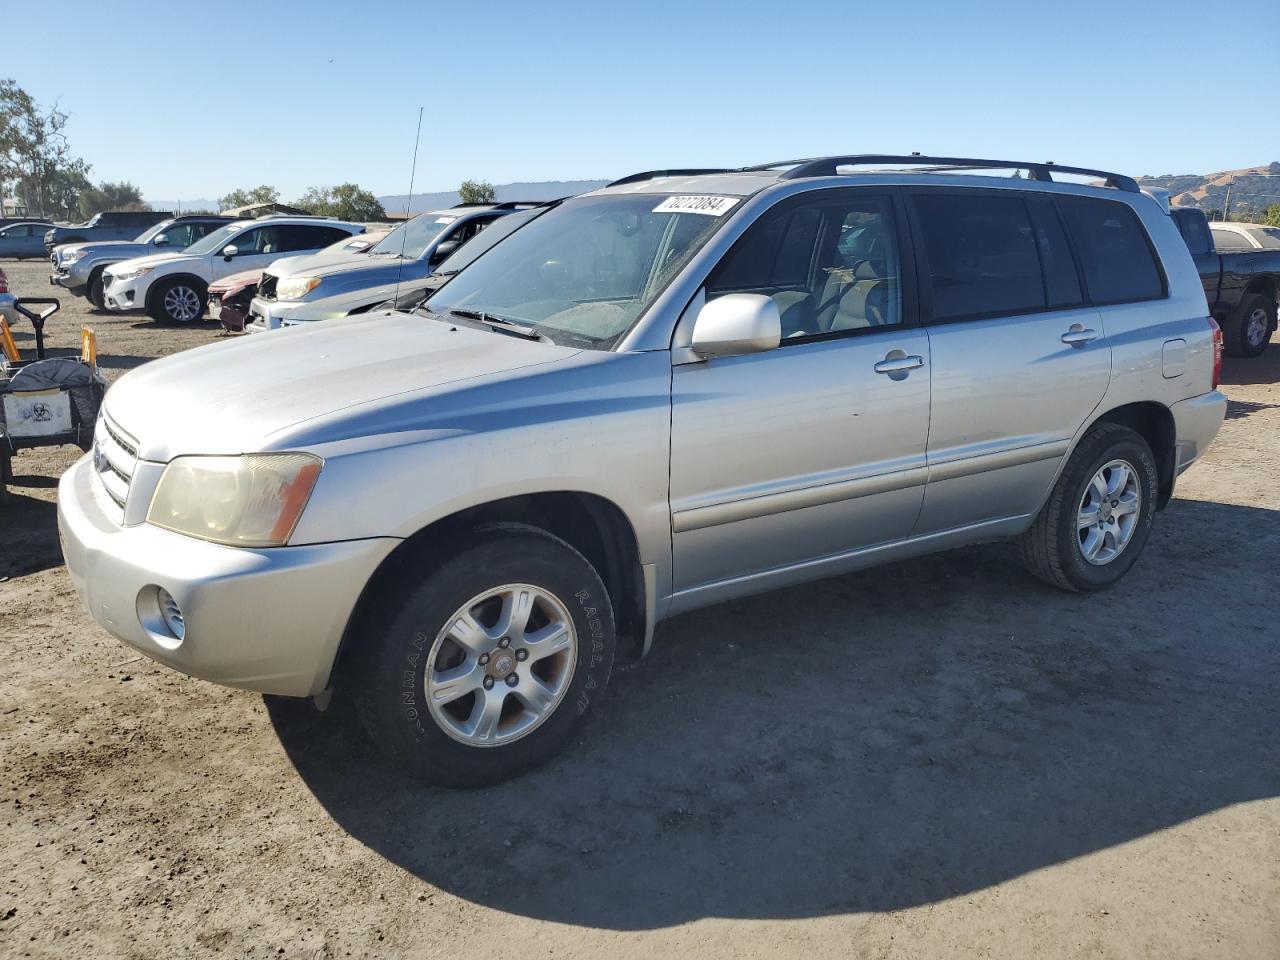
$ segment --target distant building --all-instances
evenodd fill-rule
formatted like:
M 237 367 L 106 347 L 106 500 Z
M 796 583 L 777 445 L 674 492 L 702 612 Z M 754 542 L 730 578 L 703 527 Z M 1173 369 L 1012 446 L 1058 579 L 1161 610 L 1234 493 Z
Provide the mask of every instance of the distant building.
M 26 203 L 18 198 L 8 197 L 4 197 L 0 202 L 1 209 L 0 216 L 7 217 L 24 217 L 30 215 L 29 210 Z
M 220 211 L 222 215 L 232 216 L 238 219 L 251 219 L 272 213 L 276 213 L 292 215 L 309 215 L 310 211 L 276 202 L 245 205 Z

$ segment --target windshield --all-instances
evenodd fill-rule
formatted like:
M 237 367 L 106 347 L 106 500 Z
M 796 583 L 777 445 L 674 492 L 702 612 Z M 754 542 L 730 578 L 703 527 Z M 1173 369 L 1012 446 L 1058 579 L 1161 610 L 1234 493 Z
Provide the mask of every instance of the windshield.
M 176 221 L 169 219 L 161 222 L 149 228 L 136 238 L 135 242 L 142 244 L 150 243 L 153 238 L 166 231 L 165 230 Z
M 244 227 L 240 224 L 230 224 L 208 234 L 185 249 L 184 253 L 194 255 L 205 255 L 219 250 L 230 242 L 232 237 L 239 233 Z
M 403 256 L 410 259 L 417 259 L 421 257 L 431 242 L 451 224 L 457 220 L 457 216 L 445 213 L 426 213 L 394 228 L 386 237 L 370 250 L 371 255 L 379 256 L 388 255 Z
M 1274 227 L 1256 227 L 1249 231 L 1256 240 L 1266 249 L 1280 249 L 1280 228 Z
M 670 197 L 650 194 L 583 197 L 571 200 L 544 214 L 468 267 L 426 302 L 425 308 L 439 314 L 453 309 L 487 314 L 534 328 L 554 340 L 580 343 L 598 349 L 610 349 L 723 222 L 736 200 L 719 198 L 708 204 L 688 202 L 705 198 Z

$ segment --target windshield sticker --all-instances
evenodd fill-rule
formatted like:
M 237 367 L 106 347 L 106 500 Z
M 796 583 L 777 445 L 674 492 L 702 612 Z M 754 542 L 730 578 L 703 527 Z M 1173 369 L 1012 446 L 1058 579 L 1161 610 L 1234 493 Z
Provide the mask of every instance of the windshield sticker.
M 436 218 L 434 222 L 437 224 L 448 224 L 453 222 L 458 218 L 453 216 L 444 216 Z
M 733 197 L 698 195 L 669 196 L 653 210 L 654 213 L 692 213 L 719 217 L 726 213 L 738 202 L 739 198 Z

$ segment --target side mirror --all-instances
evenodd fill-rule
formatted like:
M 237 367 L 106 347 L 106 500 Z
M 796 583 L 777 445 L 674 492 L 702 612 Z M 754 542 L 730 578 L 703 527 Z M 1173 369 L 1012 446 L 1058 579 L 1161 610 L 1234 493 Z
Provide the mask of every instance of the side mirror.
M 435 249 L 430 258 L 430 263 L 434 265 L 439 263 L 454 253 L 461 245 L 458 241 L 451 240 L 440 243 Z
M 221 253 L 225 260 L 229 261 L 233 258 L 238 255 L 239 251 L 237 246 L 233 244 L 229 244 L 222 248 Z
M 167 235 L 162 233 L 156 236 L 153 240 L 153 245 L 158 247 L 161 246 L 166 246 L 170 245 L 170 241 Z
M 776 303 L 771 297 L 755 294 L 729 294 L 707 302 L 698 313 L 694 325 L 691 344 L 693 351 L 704 358 L 740 355 L 767 351 L 778 347 L 781 339 L 781 326 L 780 313 Z

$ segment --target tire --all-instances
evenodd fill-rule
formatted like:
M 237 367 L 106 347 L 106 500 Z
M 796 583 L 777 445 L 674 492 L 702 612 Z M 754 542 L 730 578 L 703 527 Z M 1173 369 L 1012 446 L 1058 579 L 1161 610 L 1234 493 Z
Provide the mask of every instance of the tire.
M 1234 357 L 1255 357 L 1261 355 L 1266 349 L 1277 322 L 1277 304 L 1264 294 L 1250 294 L 1243 299 L 1238 310 L 1222 323 L 1225 353 Z
M 1118 424 L 1100 423 L 1089 431 L 1076 448 L 1032 526 L 1019 539 L 1023 563 L 1033 575 L 1051 585 L 1068 591 L 1087 592 L 1102 589 L 1118 581 L 1135 564 L 1148 538 L 1154 518 L 1158 493 L 1158 470 L 1150 447 L 1139 433 Z M 1129 468 L 1132 482 L 1112 491 L 1117 494 L 1091 512 L 1090 506 L 1098 503 L 1100 489 L 1092 485 L 1098 476 L 1109 485 L 1122 477 L 1115 464 Z M 1079 518 L 1091 513 L 1098 521 L 1105 517 L 1114 522 L 1114 533 L 1111 523 L 1096 523 L 1082 529 Z M 1115 507 L 1118 501 L 1132 505 L 1122 513 Z M 1092 561 L 1085 556 L 1090 549 L 1094 551 Z
M 105 301 L 104 286 L 102 278 L 103 269 L 98 269 L 91 276 L 85 291 L 85 295 L 95 309 L 100 311 L 105 309 Z
M 160 323 L 187 324 L 197 322 L 203 317 L 207 299 L 207 291 L 203 284 L 193 279 L 180 277 L 161 281 L 148 297 L 147 312 L 153 319 Z
M 443 786 L 472 787 L 500 782 L 545 762 L 568 743 L 580 719 L 608 685 L 616 644 L 613 609 L 600 577 L 584 557 L 564 541 L 530 525 L 506 523 L 478 527 L 453 540 L 467 545 L 449 557 L 418 564 L 373 600 L 374 613 L 358 626 L 344 671 L 352 682 L 355 707 L 371 739 L 392 761 L 421 779 Z M 508 631 L 510 644 L 503 646 L 502 611 L 512 595 L 535 598 L 524 630 L 517 615 Z M 474 627 L 463 629 L 463 611 L 471 611 Z M 565 644 L 539 651 L 538 642 Z M 555 640 L 557 625 L 568 628 Z M 525 696 L 542 709 L 526 706 Z M 457 638 L 470 639 L 470 649 Z M 540 634 L 546 639 L 525 641 Z

